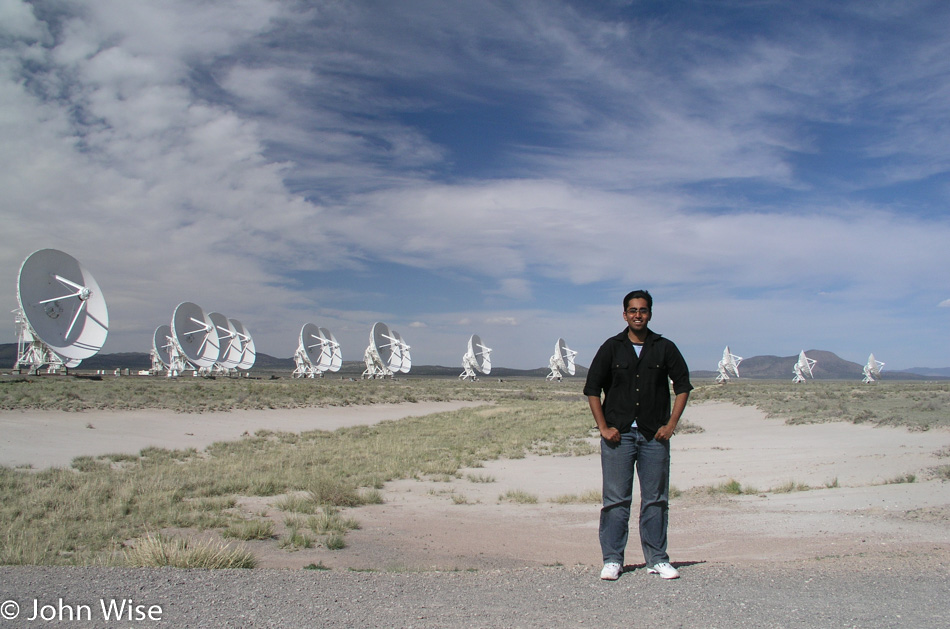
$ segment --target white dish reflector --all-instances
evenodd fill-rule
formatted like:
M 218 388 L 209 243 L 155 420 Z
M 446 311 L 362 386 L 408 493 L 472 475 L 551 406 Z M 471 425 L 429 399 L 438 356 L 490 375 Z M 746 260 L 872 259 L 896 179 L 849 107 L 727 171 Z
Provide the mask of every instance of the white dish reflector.
M 198 368 L 205 368 L 213 366 L 218 360 L 220 352 L 219 339 L 211 319 L 198 304 L 190 302 L 182 302 L 174 311 L 171 327 L 173 339 L 184 356 Z
M 109 320 L 105 301 L 99 286 L 93 276 L 72 256 L 56 249 L 41 249 L 28 256 L 21 266 L 18 277 L 17 294 L 20 309 L 34 335 L 69 366 L 96 354 L 102 347 L 108 334 Z
M 230 323 L 234 326 L 236 333 L 242 344 L 242 351 L 241 358 L 237 366 L 238 369 L 244 370 L 248 370 L 252 368 L 256 361 L 256 346 L 250 333 L 242 322 L 236 319 L 229 319 Z

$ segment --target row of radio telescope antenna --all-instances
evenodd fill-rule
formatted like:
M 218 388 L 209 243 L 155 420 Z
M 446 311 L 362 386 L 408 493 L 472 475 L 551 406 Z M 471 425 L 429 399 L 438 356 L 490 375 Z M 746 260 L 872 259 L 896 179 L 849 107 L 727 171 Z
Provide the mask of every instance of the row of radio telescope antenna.
M 56 249 L 40 249 L 27 256 L 19 270 L 17 285 L 18 308 L 14 312 L 18 335 L 17 370 L 27 369 L 34 375 L 44 366 L 50 374 L 78 366 L 82 360 L 99 353 L 108 335 L 109 321 L 106 303 L 98 284 L 90 272 L 72 256 Z M 256 348 L 251 334 L 241 322 L 217 312 L 206 312 L 194 302 L 182 302 L 174 310 L 170 323 L 155 328 L 151 352 L 151 373 L 165 373 L 171 378 L 192 370 L 196 375 L 232 374 L 249 370 L 256 362 Z M 397 373 L 408 373 L 412 364 L 409 346 L 399 333 L 378 321 L 373 325 L 364 358 L 364 378 L 391 378 Z M 293 376 L 313 378 L 342 368 L 341 347 L 329 330 L 308 322 L 301 328 Z M 459 378 L 476 380 L 478 373 L 488 374 L 491 368 L 490 349 L 476 335 L 472 335 L 462 361 L 463 371 Z M 558 339 L 547 380 L 560 380 L 562 371 L 575 374 L 574 351 L 567 348 L 563 339 Z
M 106 340 L 109 324 L 107 306 L 98 284 L 89 271 L 70 255 L 56 249 L 41 249 L 30 254 L 21 265 L 17 283 L 18 308 L 14 312 L 18 336 L 17 369 L 27 368 L 30 373 L 37 373 L 44 365 L 50 374 L 76 367 L 85 359 L 98 353 Z M 198 374 L 234 373 L 251 369 L 257 357 L 253 338 L 242 323 L 216 312 L 205 313 L 201 307 L 191 302 L 182 302 L 174 311 L 170 325 L 160 325 L 153 335 L 152 368 L 153 373 L 166 372 L 170 378 L 190 370 Z M 410 348 L 399 333 L 378 321 L 373 325 L 364 358 L 363 378 L 391 378 L 397 373 L 408 373 L 411 367 Z M 295 357 L 294 377 L 314 377 L 339 370 L 342 365 L 340 345 L 329 330 L 308 322 L 302 327 Z M 474 333 L 463 356 L 461 379 L 476 380 L 479 374 L 488 375 L 491 369 L 491 349 Z M 563 338 L 559 338 L 549 361 L 550 372 L 545 379 L 561 381 L 563 371 L 574 376 L 576 352 L 568 348 Z M 717 382 L 724 383 L 732 376 L 739 377 L 738 368 L 742 358 L 731 353 L 727 345 L 718 366 Z M 805 382 L 817 362 L 801 352 L 793 370 L 793 382 Z M 875 359 L 872 353 L 863 369 L 865 383 L 869 383 L 880 377 L 884 363 Z
M 189 369 L 195 370 L 196 375 L 228 374 L 252 367 L 254 360 L 254 346 L 250 335 L 241 323 L 214 312 L 206 314 L 196 304 L 185 302 L 177 306 L 170 325 L 160 326 L 155 330 L 152 353 L 152 371 L 156 373 L 164 371 L 170 376 L 177 376 Z M 332 332 L 313 323 L 305 323 L 301 329 L 297 348 L 294 355 L 295 367 L 293 378 L 322 378 L 326 372 L 338 372 L 342 365 L 341 347 Z M 364 353 L 364 379 L 394 378 L 396 373 L 409 373 L 412 364 L 410 348 L 399 332 L 380 322 L 376 322 L 370 332 L 368 345 Z M 491 370 L 490 349 L 476 333 L 469 338 L 467 352 L 462 357 L 463 371 L 458 378 L 476 380 L 479 374 L 489 374 Z M 569 349 L 563 339 L 558 339 L 554 353 L 549 362 L 551 370 L 546 379 L 561 381 L 563 370 L 572 376 L 575 372 L 574 351 Z
M 724 383 L 730 379 L 730 373 L 738 379 L 739 375 L 738 367 L 743 358 L 731 353 L 729 346 L 725 346 L 722 359 L 718 362 L 718 375 L 716 379 L 718 383 Z M 817 361 L 806 356 L 804 350 L 802 350 L 797 361 L 793 366 L 793 383 L 806 383 L 806 377 L 813 378 L 813 369 Z M 875 359 L 873 353 L 871 353 L 866 364 L 863 368 L 864 377 L 863 382 L 870 383 L 881 377 L 881 373 L 884 363 Z
M 202 307 L 192 302 L 182 302 L 175 309 L 169 324 L 158 325 L 153 335 L 153 346 L 151 352 L 151 373 L 165 373 L 169 377 L 177 377 L 191 370 L 197 375 L 229 375 L 249 370 L 256 362 L 256 350 L 253 338 L 245 326 L 238 319 L 230 319 L 218 312 L 205 312 Z

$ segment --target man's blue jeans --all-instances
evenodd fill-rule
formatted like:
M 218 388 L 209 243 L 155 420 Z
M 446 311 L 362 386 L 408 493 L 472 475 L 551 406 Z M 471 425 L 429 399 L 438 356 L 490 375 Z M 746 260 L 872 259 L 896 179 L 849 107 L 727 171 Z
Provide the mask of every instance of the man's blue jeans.
M 627 542 L 631 507 L 634 469 L 638 475 L 641 501 L 639 523 L 640 538 L 645 562 L 649 566 L 668 561 L 667 546 L 668 504 L 670 461 L 670 441 L 648 440 L 634 427 L 629 432 L 621 434 L 621 443 L 611 443 L 601 439 L 601 456 L 603 479 L 603 506 L 601 511 L 599 532 L 604 562 L 624 563 L 624 553 Z

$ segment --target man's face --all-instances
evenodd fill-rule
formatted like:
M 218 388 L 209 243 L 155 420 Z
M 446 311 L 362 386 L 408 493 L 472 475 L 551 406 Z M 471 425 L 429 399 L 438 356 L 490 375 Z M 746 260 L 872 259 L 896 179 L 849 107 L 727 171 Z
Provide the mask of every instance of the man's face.
M 634 298 L 629 301 L 626 309 L 622 315 L 629 328 L 637 332 L 644 330 L 652 317 L 652 313 L 649 309 L 647 300 L 642 298 Z

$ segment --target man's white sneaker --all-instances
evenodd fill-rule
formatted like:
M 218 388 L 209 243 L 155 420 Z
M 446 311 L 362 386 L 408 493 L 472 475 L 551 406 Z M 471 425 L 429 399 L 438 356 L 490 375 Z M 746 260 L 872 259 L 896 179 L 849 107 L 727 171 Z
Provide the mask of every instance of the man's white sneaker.
M 603 580 L 608 580 L 612 581 L 618 579 L 622 571 L 622 567 L 620 563 L 609 562 L 604 564 L 600 577 Z
M 653 566 L 648 568 L 648 573 L 653 574 L 657 574 L 664 579 L 674 579 L 679 578 L 680 574 L 670 563 L 665 562 L 661 563 L 658 563 Z

